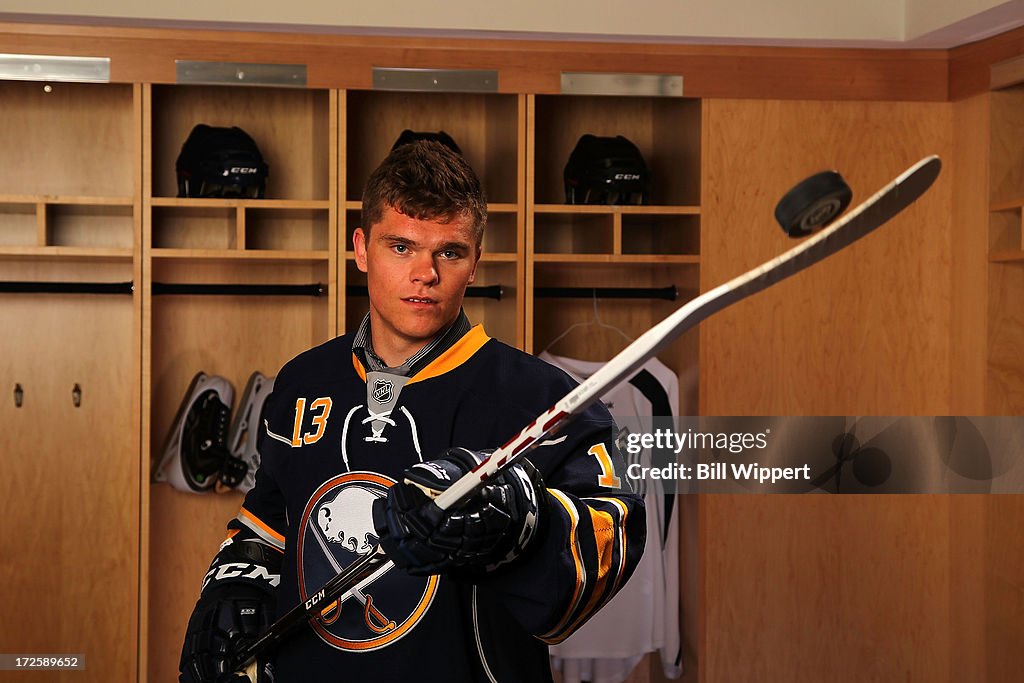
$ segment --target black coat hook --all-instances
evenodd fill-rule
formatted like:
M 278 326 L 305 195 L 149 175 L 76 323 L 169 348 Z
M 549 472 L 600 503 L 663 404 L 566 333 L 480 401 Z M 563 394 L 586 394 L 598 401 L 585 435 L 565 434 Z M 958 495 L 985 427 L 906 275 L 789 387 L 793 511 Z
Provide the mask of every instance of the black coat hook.
M 23 401 L 23 397 L 24 393 L 20 383 L 16 383 L 14 390 L 14 398 L 15 406 L 18 408 L 22 407 Z
M 77 382 L 72 389 L 72 398 L 74 406 L 77 408 L 81 406 L 82 390 Z

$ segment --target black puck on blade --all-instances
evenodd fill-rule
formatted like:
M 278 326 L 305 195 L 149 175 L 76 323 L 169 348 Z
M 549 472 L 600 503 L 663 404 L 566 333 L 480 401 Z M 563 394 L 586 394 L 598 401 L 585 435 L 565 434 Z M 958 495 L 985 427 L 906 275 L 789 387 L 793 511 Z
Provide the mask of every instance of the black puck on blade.
M 790 237 L 797 238 L 806 236 L 831 222 L 844 211 L 852 199 L 852 190 L 837 171 L 826 171 L 814 175 L 800 182 L 782 197 L 775 208 L 775 216 L 782 228 Z

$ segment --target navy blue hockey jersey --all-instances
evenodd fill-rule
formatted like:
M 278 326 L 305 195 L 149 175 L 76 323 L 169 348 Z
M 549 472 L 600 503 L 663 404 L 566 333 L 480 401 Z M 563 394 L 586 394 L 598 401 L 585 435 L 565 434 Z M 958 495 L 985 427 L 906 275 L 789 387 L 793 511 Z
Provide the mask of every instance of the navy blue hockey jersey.
M 621 459 L 614 446 L 614 422 L 600 402 L 528 456 L 541 472 L 547 489 L 536 537 L 523 555 L 472 585 L 445 576 L 413 577 L 388 564 L 324 611 L 319 619 L 290 637 L 277 652 L 278 683 L 315 680 L 368 681 L 379 679 L 430 682 L 551 680 L 546 645 L 563 640 L 621 589 L 642 555 L 646 530 L 643 500 L 629 491 Z M 339 337 L 297 356 L 280 371 L 266 405 L 260 444 L 262 466 L 237 518 L 228 525 L 236 540 L 259 540 L 285 552 L 277 603 L 281 614 L 311 596 L 333 575 L 376 545 L 370 508 L 412 463 L 436 458 L 450 445 L 479 450 L 499 446 L 570 390 L 574 384 L 563 371 L 490 338 L 479 325 L 410 379 L 373 373 L 368 387 L 366 370 L 352 352 L 350 336 Z

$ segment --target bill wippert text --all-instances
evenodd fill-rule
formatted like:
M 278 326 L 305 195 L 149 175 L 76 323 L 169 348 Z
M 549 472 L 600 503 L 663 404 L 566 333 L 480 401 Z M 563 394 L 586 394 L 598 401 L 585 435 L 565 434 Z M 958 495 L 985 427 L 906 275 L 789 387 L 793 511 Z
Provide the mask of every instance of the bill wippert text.
M 738 481 L 753 481 L 761 484 L 795 480 L 810 480 L 810 465 L 794 467 L 771 467 L 761 466 L 757 463 L 736 463 L 714 462 L 689 465 L 672 463 L 659 467 L 646 467 L 634 462 L 626 467 L 626 474 L 630 479 L 669 480 L 699 480 L 722 481 L 731 479 Z

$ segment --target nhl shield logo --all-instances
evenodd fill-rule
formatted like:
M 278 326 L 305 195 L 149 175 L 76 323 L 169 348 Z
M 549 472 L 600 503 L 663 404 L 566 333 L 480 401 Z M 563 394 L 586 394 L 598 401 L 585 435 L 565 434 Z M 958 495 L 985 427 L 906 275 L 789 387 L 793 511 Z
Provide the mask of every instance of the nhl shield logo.
M 393 398 L 394 390 L 394 381 L 383 379 L 377 379 L 374 383 L 372 389 L 372 396 L 375 401 L 381 404 L 386 404 Z

